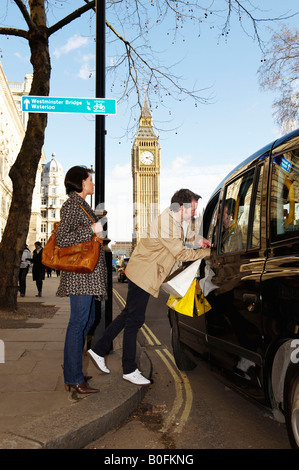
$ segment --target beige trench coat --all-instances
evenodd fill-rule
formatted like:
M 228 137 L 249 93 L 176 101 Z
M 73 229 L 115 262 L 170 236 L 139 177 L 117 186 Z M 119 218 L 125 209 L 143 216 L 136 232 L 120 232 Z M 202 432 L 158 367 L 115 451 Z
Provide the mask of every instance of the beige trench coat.
M 172 211 L 168 208 L 156 219 L 152 223 L 148 228 L 144 237 L 142 238 L 133 252 L 126 269 L 126 276 L 133 282 L 154 297 L 158 297 L 160 287 L 170 272 L 176 260 L 185 261 L 191 261 L 210 256 L 210 249 L 194 249 L 186 248 L 184 244 L 184 236 L 182 227 L 175 219 Z

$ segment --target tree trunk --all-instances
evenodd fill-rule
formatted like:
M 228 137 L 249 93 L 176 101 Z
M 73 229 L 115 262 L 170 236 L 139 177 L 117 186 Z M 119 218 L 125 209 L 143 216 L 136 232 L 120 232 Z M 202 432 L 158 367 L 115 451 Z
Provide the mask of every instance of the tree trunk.
M 38 166 L 41 156 L 47 122 L 47 113 L 30 113 L 27 127 L 23 143 L 17 158 L 10 171 L 9 175 L 13 184 L 13 195 L 7 222 L 0 247 L 0 308 L 10 311 L 17 310 L 17 292 L 19 268 L 22 252 L 25 246 L 28 233 L 31 213 L 32 198 Z M 29 29 L 29 43 L 31 51 L 31 61 L 33 68 L 33 80 L 30 95 L 37 96 L 49 96 L 49 87 L 51 70 L 45 12 L 43 0 L 30 1 L 31 15 L 35 25 Z

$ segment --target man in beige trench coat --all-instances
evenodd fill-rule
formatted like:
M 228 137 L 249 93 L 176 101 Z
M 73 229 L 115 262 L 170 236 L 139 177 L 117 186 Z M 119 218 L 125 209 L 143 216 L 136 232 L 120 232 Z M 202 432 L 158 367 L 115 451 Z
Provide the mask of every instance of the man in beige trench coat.
M 204 239 L 200 239 L 200 249 L 187 248 L 184 244 L 184 238 L 183 225 L 184 221 L 189 222 L 195 216 L 198 202 L 200 196 L 187 189 L 181 189 L 174 194 L 171 200 L 171 206 L 159 215 L 149 226 L 145 235 L 141 239 L 133 252 L 126 269 L 126 275 L 128 279 L 128 291 L 126 305 L 122 312 L 106 329 L 103 336 L 92 349 L 88 351 L 99 368 L 106 373 L 110 372 L 105 363 L 104 357 L 109 351 L 113 340 L 124 328 L 122 362 L 124 379 L 138 385 L 150 384 L 149 380 L 143 376 L 136 366 L 136 348 L 137 334 L 145 320 L 145 313 L 148 301 L 150 295 L 157 297 L 161 286 L 176 261 L 191 261 L 210 256 L 210 242 Z

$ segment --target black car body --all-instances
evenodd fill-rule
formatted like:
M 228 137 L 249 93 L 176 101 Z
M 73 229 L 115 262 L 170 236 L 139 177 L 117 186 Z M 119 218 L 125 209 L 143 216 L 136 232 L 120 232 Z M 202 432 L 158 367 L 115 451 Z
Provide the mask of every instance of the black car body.
M 178 367 L 183 370 L 190 370 L 198 363 L 205 363 L 230 385 L 254 400 L 272 409 L 275 418 L 286 423 L 291 445 L 295 448 L 299 448 L 299 129 L 268 145 L 244 161 L 228 175 L 214 192 L 206 208 L 203 218 L 203 236 L 212 241 L 211 258 L 201 263 L 200 278 L 204 278 L 209 268 L 214 288 L 206 296 L 212 308 L 201 316 L 188 317 L 170 309 L 169 313 L 172 329 L 172 337 L 174 354 Z M 232 212 L 229 228 L 223 226 L 228 212 Z

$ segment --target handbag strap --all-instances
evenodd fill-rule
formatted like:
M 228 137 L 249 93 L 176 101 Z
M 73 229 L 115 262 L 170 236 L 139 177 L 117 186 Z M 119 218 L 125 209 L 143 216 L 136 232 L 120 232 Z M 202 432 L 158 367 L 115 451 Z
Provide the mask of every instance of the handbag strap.
M 91 220 L 94 224 L 95 223 L 91 216 L 88 213 L 83 207 L 83 206 L 76 201 L 74 201 L 78 203 L 78 204 L 87 215 Z M 103 244 L 103 240 L 96 236 L 96 234 L 94 234 L 96 240 L 100 242 L 102 244 Z
M 90 213 L 89 215 L 88 212 L 84 209 L 82 205 L 78 203 L 82 209 L 87 215 L 91 220 L 94 224 L 95 223 L 91 216 L 90 217 Z
M 80 204 L 76 201 L 75 201 L 82 209 L 87 215 L 91 220 L 94 224 L 95 223 L 91 216 L 88 213 L 82 206 L 81 204 Z M 55 222 L 54 225 L 54 227 L 52 232 L 56 237 L 56 233 L 59 223 L 60 222 Z M 94 234 L 96 240 L 103 244 L 103 240 L 98 237 Z
M 79 202 L 75 201 L 87 215 L 91 220 L 94 224 L 95 223 L 91 216 L 90 217 L 90 213 L 89 215 L 88 213 Z

